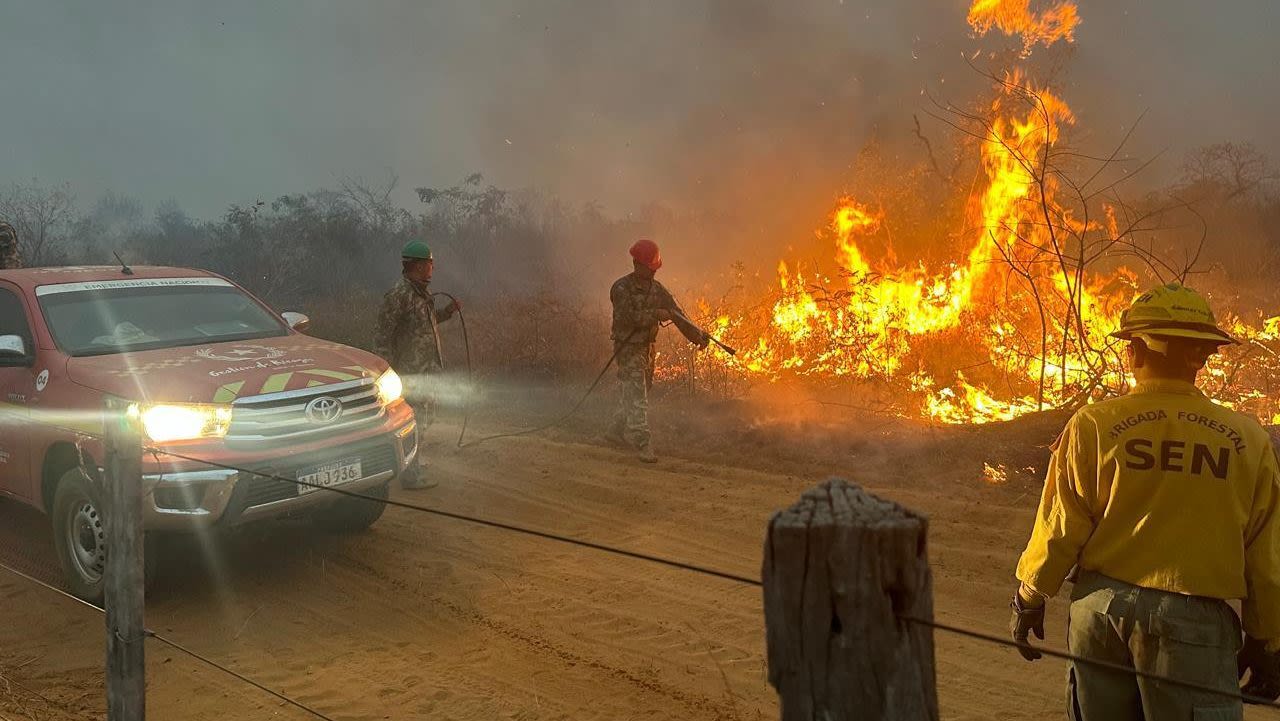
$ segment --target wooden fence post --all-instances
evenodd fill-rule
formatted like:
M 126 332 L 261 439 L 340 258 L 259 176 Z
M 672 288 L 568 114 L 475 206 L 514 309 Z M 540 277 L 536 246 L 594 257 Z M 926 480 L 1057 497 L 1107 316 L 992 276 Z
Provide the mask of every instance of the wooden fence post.
M 932 580 L 926 552 L 927 521 L 923 516 L 877 497 L 841 479 L 833 479 L 805 492 L 796 504 L 775 514 L 770 520 L 763 562 L 763 577 L 769 680 L 779 694 L 782 721 L 938 721 L 932 629 L 901 617 L 933 620 Z
M 104 512 L 107 549 L 105 576 L 106 646 L 106 685 L 109 721 L 142 721 L 145 717 L 144 540 L 142 521 L 141 432 L 136 412 L 130 412 L 130 402 L 108 397 L 104 410 L 105 447 Z

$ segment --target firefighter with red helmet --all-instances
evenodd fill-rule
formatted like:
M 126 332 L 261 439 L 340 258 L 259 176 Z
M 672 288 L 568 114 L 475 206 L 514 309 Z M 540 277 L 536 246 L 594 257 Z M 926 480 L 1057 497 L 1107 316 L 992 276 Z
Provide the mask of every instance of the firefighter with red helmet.
M 647 416 L 649 391 L 653 380 L 656 337 L 661 325 L 684 316 L 683 311 L 668 290 L 655 279 L 655 274 L 662 266 L 661 254 L 656 242 L 642 238 L 629 249 L 633 262 L 633 271 L 615 282 L 609 292 L 613 310 L 611 333 L 621 386 L 620 402 L 604 439 L 616 445 L 626 445 L 638 450 L 640 461 L 652 463 L 657 459 L 652 447 Z M 711 339 L 701 330 L 680 324 L 681 331 L 690 342 L 705 348 Z

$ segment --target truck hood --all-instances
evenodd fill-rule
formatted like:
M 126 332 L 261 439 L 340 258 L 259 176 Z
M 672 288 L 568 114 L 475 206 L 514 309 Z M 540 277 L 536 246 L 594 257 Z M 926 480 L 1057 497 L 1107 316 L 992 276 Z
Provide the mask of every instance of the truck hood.
M 377 356 L 355 348 L 299 334 L 282 337 L 107 355 L 70 358 L 67 368 L 68 377 L 77 384 L 129 399 L 153 402 L 229 403 L 238 398 L 355 380 L 364 377 L 377 378 L 389 365 Z

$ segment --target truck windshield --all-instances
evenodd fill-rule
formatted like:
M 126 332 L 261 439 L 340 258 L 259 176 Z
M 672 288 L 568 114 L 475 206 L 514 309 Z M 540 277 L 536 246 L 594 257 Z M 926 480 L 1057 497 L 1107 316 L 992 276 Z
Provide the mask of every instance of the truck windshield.
M 281 321 L 235 286 L 216 278 L 117 281 L 42 286 L 36 290 L 42 311 L 58 346 L 70 356 L 88 356 L 287 335 L 287 328 Z

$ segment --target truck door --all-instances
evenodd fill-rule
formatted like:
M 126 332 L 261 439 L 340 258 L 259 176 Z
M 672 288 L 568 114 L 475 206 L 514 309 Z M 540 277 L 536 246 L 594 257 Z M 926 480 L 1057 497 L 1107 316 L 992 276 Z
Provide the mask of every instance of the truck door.
M 22 299 L 15 291 L 0 283 L 0 336 L 17 335 L 23 339 L 28 355 L 26 359 L 0 358 L 0 493 L 30 500 L 32 489 L 35 485 L 30 477 L 32 464 L 30 454 L 31 429 L 28 401 L 36 388 L 32 368 L 35 350 L 32 334 Z

